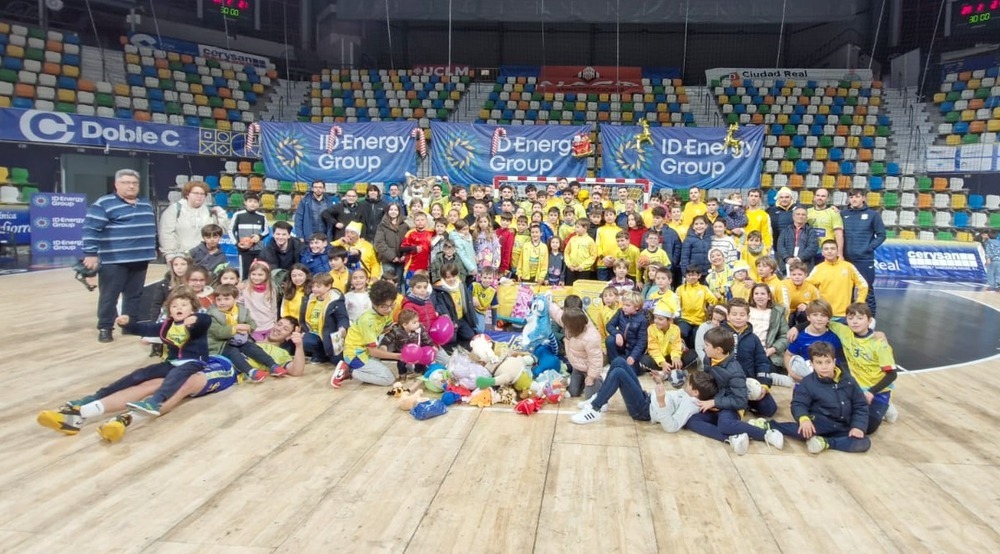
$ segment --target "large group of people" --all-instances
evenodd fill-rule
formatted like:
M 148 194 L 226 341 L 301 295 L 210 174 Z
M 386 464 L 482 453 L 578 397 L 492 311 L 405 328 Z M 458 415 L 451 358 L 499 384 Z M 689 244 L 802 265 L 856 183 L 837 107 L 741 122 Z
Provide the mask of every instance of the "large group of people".
M 584 396 L 574 423 L 598 422 L 610 396 L 619 390 L 633 419 L 659 421 L 669 432 L 683 428 L 730 443 L 741 455 L 752 438 L 781 448 L 783 434 L 810 441 L 810 452 L 831 448 L 862 452 L 882 419 L 896 417 L 889 397 L 895 372 L 891 349 L 875 326 L 874 251 L 886 237 L 879 213 L 865 206 L 866 191 L 851 190 L 847 207 L 831 207 L 827 189 L 816 190 L 812 207 L 796 204 L 789 188 L 778 190 L 773 207 L 764 207 L 765 192 L 755 189 L 716 198 L 692 187 L 685 203 L 668 189 L 643 200 L 624 187 L 610 190 L 565 179 L 519 191 L 512 186 L 431 187 L 430 196 L 404 201 L 396 184 L 384 196 L 375 184 L 334 197 L 318 181 L 298 204 L 293 220 L 268 223 L 253 192 L 246 195 L 244 209 L 232 215 L 206 204 L 209 185 L 194 181 L 183 187 L 181 199 L 164 210 L 157 225 L 152 206 L 138 197 L 139 174 L 125 169 L 116 174 L 115 191 L 92 204 L 85 222 L 84 264 L 99 271 L 98 339 L 109 343 L 114 325 L 148 340 L 158 360 L 99 390 L 39 415 L 39 424 L 74 435 L 88 418 L 125 410 L 98 429 L 107 440 L 119 440 L 136 414 L 161 415 L 185 398 L 224 390 L 234 383 L 302 375 L 306 361 L 331 364 L 331 385 L 338 389 L 348 378 L 385 387 L 426 367 L 401 361 L 403 344 L 432 348 L 439 362 L 494 326 L 499 282 L 570 287 L 579 280 L 606 282 L 602 295 L 589 308 L 574 294 L 552 309 L 573 396 Z M 148 314 L 138 310 L 148 263 L 157 258 L 157 243 L 169 266 Z M 792 424 L 767 420 L 778 411 L 769 387 L 795 385 Z M 442 314 L 455 326 L 450 340 L 436 345 L 427 332 Z M 232 266 L 218 244 L 226 233 L 235 241 L 241 260 Z M 656 385 L 652 393 L 643 391 L 638 377 L 650 373 Z M 743 410 L 760 418 L 743 422 Z M 124 297 L 120 316 L 115 303 Z

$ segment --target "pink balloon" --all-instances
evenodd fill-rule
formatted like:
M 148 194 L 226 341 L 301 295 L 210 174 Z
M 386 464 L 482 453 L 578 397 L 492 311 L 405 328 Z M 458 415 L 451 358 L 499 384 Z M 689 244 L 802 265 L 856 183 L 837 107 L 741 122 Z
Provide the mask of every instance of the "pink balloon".
M 434 362 L 436 357 L 436 353 L 434 348 L 430 346 L 426 346 L 420 348 L 420 358 L 417 363 L 424 365 L 429 365 Z
M 401 350 L 401 359 L 404 363 L 413 364 L 419 363 L 420 357 L 420 347 L 416 344 L 405 344 Z
M 453 322 L 446 316 L 441 315 L 437 320 L 435 320 L 432 324 L 429 330 L 430 337 L 434 343 L 440 346 L 447 344 L 452 340 L 455 331 Z

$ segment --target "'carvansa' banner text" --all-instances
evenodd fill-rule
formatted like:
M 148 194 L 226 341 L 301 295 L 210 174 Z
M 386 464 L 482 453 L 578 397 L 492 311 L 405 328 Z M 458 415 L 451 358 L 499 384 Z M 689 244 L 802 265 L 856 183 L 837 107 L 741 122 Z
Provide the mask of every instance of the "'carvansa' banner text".
M 651 181 L 653 191 L 663 188 L 758 188 L 760 184 L 764 126 L 742 126 L 734 135 L 740 142 L 739 151 L 726 144 L 727 128 L 664 127 L 650 128 L 650 140 L 636 143 L 642 129 L 637 126 L 615 126 L 602 124 L 600 128 L 603 147 L 601 177 L 612 178 L 646 178 Z

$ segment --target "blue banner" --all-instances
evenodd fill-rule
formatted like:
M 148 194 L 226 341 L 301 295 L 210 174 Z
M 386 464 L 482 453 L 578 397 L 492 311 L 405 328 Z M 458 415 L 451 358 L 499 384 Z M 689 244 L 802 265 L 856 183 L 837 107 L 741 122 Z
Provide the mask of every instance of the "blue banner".
M 740 141 L 739 154 L 726 144 L 727 129 L 723 128 L 667 127 L 650 127 L 650 139 L 637 143 L 642 131 L 639 126 L 617 126 L 601 124 L 600 133 L 603 147 L 601 177 L 610 178 L 646 178 L 651 180 L 653 192 L 663 188 L 685 189 L 695 187 L 703 189 L 724 188 L 759 188 L 765 130 L 763 126 L 748 126 L 739 128 L 734 137 Z
M 521 65 L 505 65 L 500 67 L 498 77 L 536 77 L 540 74 L 541 68 L 540 66 Z
M 7 235 L 13 232 L 16 244 L 21 245 L 29 244 L 31 239 L 31 227 L 28 206 L 27 204 L 2 204 L 0 207 L 0 233 Z
M 225 156 L 242 155 L 245 135 L 241 133 L 202 128 L 169 125 L 123 119 L 96 117 L 45 111 L 2 108 L 0 112 L 0 141 L 25 142 L 92 147 L 196 155 Z
M 939 281 L 953 281 L 967 283 L 986 283 L 986 273 L 982 248 L 978 243 L 948 242 L 901 240 L 888 240 L 875 250 L 875 268 L 877 277 L 900 279 L 923 279 Z
M 492 183 L 495 175 L 548 176 L 574 178 L 587 176 L 586 158 L 575 158 L 572 151 L 573 139 L 576 135 L 589 134 L 591 126 L 504 126 L 473 124 L 430 122 L 434 145 L 431 152 L 432 170 L 433 175 L 446 176 L 455 184 L 477 184 Z M 490 156 L 495 132 L 500 127 L 506 135 L 499 135 L 495 155 Z
M 642 67 L 642 77 L 657 81 L 664 79 L 676 79 L 681 78 L 681 72 L 680 68 L 674 67 Z
M 264 163 L 266 176 L 275 179 L 309 183 L 316 181 L 347 183 L 369 182 L 384 183 L 404 181 L 406 172 L 416 174 L 418 161 L 416 147 L 417 139 L 412 136 L 418 124 L 414 121 L 397 122 L 345 123 L 332 126 L 327 124 L 285 123 L 261 122 L 261 156 Z M 332 127 L 341 132 L 332 135 L 333 143 L 329 153 L 327 146 Z
M 33 258 L 40 256 L 51 258 L 78 258 L 82 256 L 83 240 L 83 228 L 88 206 L 86 194 L 69 194 L 35 193 L 30 198 L 31 244 Z

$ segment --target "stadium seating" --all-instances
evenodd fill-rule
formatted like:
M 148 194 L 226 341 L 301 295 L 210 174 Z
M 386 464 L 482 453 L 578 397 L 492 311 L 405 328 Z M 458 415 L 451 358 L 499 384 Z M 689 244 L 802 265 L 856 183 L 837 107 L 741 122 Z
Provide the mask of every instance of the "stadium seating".
M 947 74 L 938 93 L 934 94 L 933 101 L 943 121 L 938 126 L 939 143 L 955 146 L 967 144 L 992 144 L 998 142 L 997 138 L 1000 131 L 1000 84 L 998 80 L 1000 68 L 992 67 L 984 70 L 965 71 Z
M 80 48 L 78 35 L 0 22 L 0 98 L 0 107 L 8 107 L 77 113 L 77 104 L 81 96 L 85 99 L 93 99 L 94 84 L 80 77 Z
M 467 76 L 418 75 L 406 70 L 369 70 L 325 69 L 320 75 L 313 75 L 309 96 L 298 112 L 298 121 L 318 123 L 417 120 L 421 128 L 427 128 L 431 120 L 445 121 L 462 97 L 470 80 Z

